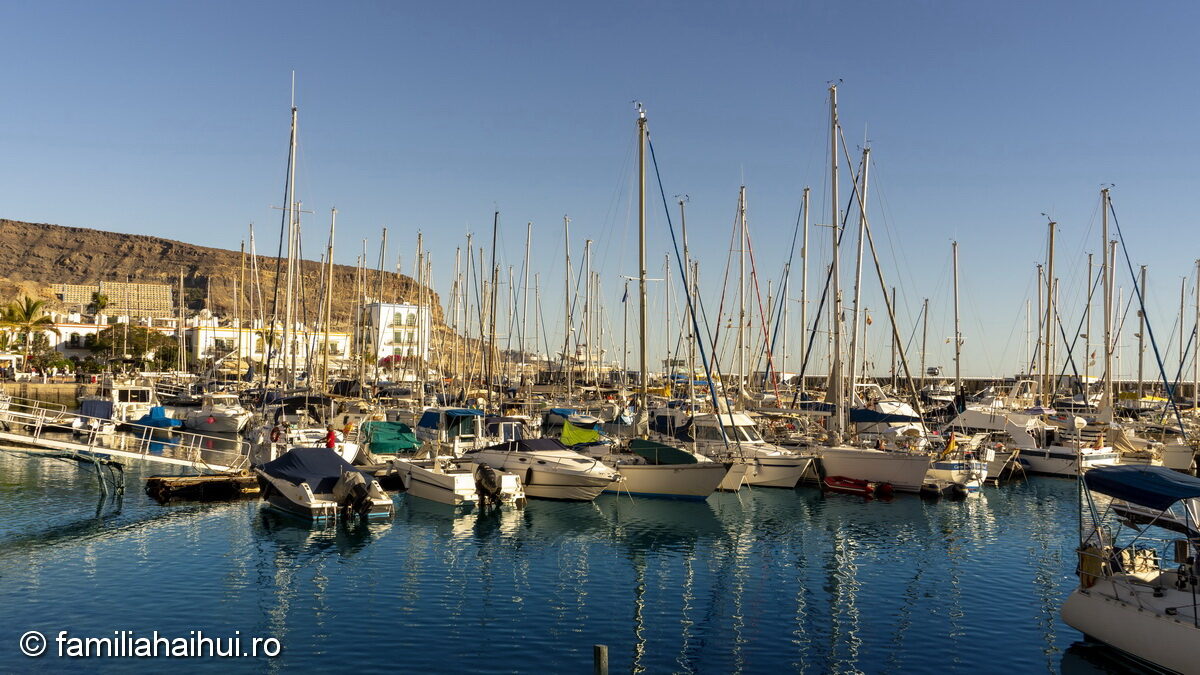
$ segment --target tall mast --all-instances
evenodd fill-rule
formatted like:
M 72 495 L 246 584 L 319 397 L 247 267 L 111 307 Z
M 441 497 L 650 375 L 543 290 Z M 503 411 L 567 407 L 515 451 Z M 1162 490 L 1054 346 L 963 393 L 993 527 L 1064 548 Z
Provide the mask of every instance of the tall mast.
M 639 269 L 639 393 L 638 434 L 644 434 L 643 424 L 648 418 L 648 376 L 646 334 L 647 330 L 646 283 L 646 247 L 645 176 L 646 172 L 645 153 L 647 133 L 646 128 L 647 119 L 644 107 L 638 103 L 638 185 Z
M 954 300 L 954 336 L 955 390 L 956 397 L 960 392 L 962 387 L 960 362 L 962 339 L 960 329 L 960 312 L 958 266 L 958 246 L 957 241 L 952 241 L 953 296 Z
M 382 228 L 382 234 L 378 268 L 378 288 L 376 300 L 378 323 L 374 325 L 376 340 L 372 360 L 374 364 L 374 377 L 377 385 L 379 378 L 380 357 L 384 340 L 383 312 L 384 294 L 384 272 L 386 259 L 387 239 L 387 227 Z
M 240 246 L 240 253 L 239 276 L 238 290 L 235 296 L 235 315 L 237 322 L 237 358 L 238 362 L 236 367 L 240 371 L 244 357 L 243 348 L 243 333 L 244 327 L 243 323 L 242 300 L 242 296 L 245 291 L 245 264 L 246 260 L 245 241 L 242 240 Z
M 921 366 L 920 383 L 922 390 L 925 385 L 926 362 L 928 326 L 928 309 L 929 299 L 925 298 L 923 302 L 922 314 L 923 322 L 921 349 Z
M 865 146 L 862 157 L 862 179 L 860 189 L 860 214 L 857 237 L 857 249 L 854 288 L 854 308 L 850 349 L 848 385 L 850 389 L 850 398 L 853 403 L 859 364 L 859 351 L 866 352 L 860 340 L 860 329 L 862 325 L 861 284 L 865 238 L 866 216 L 865 207 L 867 198 L 868 180 L 868 167 L 870 148 Z
M 690 250 L 688 245 L 685 204 L 687 200 L 686 196 L 679 198 L 681 230 L 683 242 L 683 254 L 684 260 L 682 281 L 684 289 L 686 301 L 684 305 L 686 311 L 690 311 L 692 299 L 694 276 L 691 272 Z M 686 322 L 688 337 L 688 370 L 687 374 L 688 380 L 687 390 L 689 403 L 694 397 L 695 366 L 694 351 L 696 337 L 693 332 L 693 325 L 690 320 Z
M 571 314 L 571 266 L 569 228 L 570 218 L 565 214 L 563 218 L 564 232 L 565 260 L 565 270 L 564 313 L 563 317 L 564 325 L 563 359 L 562 364 L 566 370 L 567 392 L 567 399 L 571 398 L 573 385 L 573 369 L 571 357 L 569 353 L 570 337 L 573 325 Z
M 1139 308 L 1138 313 L 1139 320 L 1138 343 L 1137 394 L 1140 400 L 1143 396 L 1144 376 L 1144 360 L 1145 350 L 1144 341 L 1146 320 L 1143 312 Z M 1142 302 L 1145 307 L 1144 300 L 1147 294 L 1146 285 L 1147 269 L 1147 265 L 1140 265 L 1140 281 Z
M 842 308 L 840 284 L 839 243 L 840 223 L 838 181 L 838 134 L 839 126 L 837 110 L 837 85 L 831 85 L 829 89 L 830 95 L 830 145 L 831 167 L 831 225 L 832 241 L 831 292 L 833 300 L 831 308 L 832 338 L 833 342 L 830 385 L 834 406 L 834 430 L 839 437 L 843 436 L 846 430 L 845 421 L 846 407 L 841 348 L 841 318 Z
M 585 282 L 584 325 L 583 324 L 585 345 L 584 354 L 584 381 L 588 382 L 592 372 L 592 294 L 591 271 L 591 250 L 592 240 L 588 238 L 585 242 L 584 256 Z
M 1195 337 L 1193 343 L 1193 409 L 1200 409 L 1200 258 L 1196 262 L 1195 300 L 1193 333 Z
M 1055 316 L 1054 299 L 1054 267 L 1055 223 L 1052 219 L 1049 223 L 1049 237 L 1047 267 L 1045 281 L 1046 299 L 1044 333 L 1045 337 L 1043 358 L 1044 366 L 1043 377 L 1045 384 L 1043 390 L 1043 405 L 1049 407 L 1052 399 L 1054 386 L 1054 364 L 1052 356 L 1053 328 Z
M 333 286 L 333 255 L 337 208 L 332 208 L 329 240 L 327 247 L 327 280 L 325 292 L 325 314 L 323 322 L 322 359 L 322 387 L 328 387 L 328 370 L 329 340 L 331 317 L 331 311 L 333 300 L 332 290 Z
M 1183 327 L 1185 320 L 1186 286 L 1187 277 L 1181 278 L 1180 300 L 1179 323 L 1180 328 L 1179 333 L 1179 372 L 1182 373 L 1184 366 L 1184 346 Z
M 186 352 L 185 354 L 186 340 L 184 335 L 185 327 L 185 314 L 184 277 L 182 266 L 179 273 L 179 297 L 177 326 L 176 335 L 178 344 L 177 347 L 178 356 L 177 361 L 181 372 L 186 371 Z
M 496 324 L 497 302 L 498 268 L 496 264 L 496 250 L 498 234 L 498 223 L 499 211 L 495 209 L 494 213 L 491 264 L 491 294 L 489 318 L 489 339 L 487 349 L 487 399 L 489 411 L 493 410 L 492 402 L 493 396 L 495 368 L 495 330 Z
M 1084 394 L 1084 402 L 1088 402 L 1088 394 L 1090 370 L 1091 348 L 1091 315 L 1093 282 L 1094 278 L 1093 265 L 1093 253 L 1088 253 L 1087 277 L 1085 313 L 1085 326 L 1084 377 L 1081 388 Z
M 800 304 L 801 317 L 800 324 L 800 351 L 802 360 L 800 369 L 801 373 L 807 373 L 807 343 L 808 327 L 807 323 L 808 295 L 808 247 L 810 212 L 810 188 L 806 186 L 803 190 L 802 209 L 803 228 L 802 235 L 801 291 Z M 804 385 L 802 380 L 795 385 L 803 392 Z
M 1101 191 L 1102 231 L 1102 244 L 1101 251 L 1102 257 L 1101 272 L 1103 279 L 1103 365 L 1104 380 L 1100 415 L 1102 421 L 1113 422 L 1113 390 L 1112 351 L 1113 347 L 1112 332 L 1113 296 L 1113 283 L 1108 240 L 1109 234 L 1108 217 L 1109 189 L 1104 187 Z
M 294 383 L 294 366 L 291 345 L 291 332 L 293 328 L 293 296 L 295 284 L 294 269 L 296 252 L 297 206 L 295 199 L 295 175 L 298 123 L 298 112 L 294 97 L 294 73 L 293 75 L 293 97 L 291 109 L 291 123 L 285 209 L 284 216 L 287 221 L 287 245 L 285 316 L 281 361 L 286 371 L 284 378 L 285 386 L 290 388 Z
M 527 363 L 528 359 L 526 355 L 527 349 L 526 342 L 528 334 L 529 277 L 529 265 L 532 223 L 528 221 L 525 251 L 525 255 L 522 286 L 522 317 L 521 346 L 520 350 L 522 357 L 522 363 Z
M 739 231 L 739 287 L 738 292 L 739 310 L 738 327 L 736 339 L 739 369 L 739 403 L 743 405 L 746 400 L 746 389 L 749 383 L 746 362 L 745 329 L 747 321 L 745 306 L 745 285 L 746 219 L 746 189 L 743 184 L 739 190 L 738 211 L 739 219 L 738 223 Z

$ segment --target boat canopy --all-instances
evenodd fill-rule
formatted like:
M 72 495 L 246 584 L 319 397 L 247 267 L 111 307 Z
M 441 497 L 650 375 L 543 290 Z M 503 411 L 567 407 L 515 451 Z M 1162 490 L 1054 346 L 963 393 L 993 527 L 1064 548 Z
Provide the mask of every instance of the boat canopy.
M 1083 475 L 1087 489 L 1135 504 L 1163 511 L 1179 500 L 1200 497 L 1200 479 L 1160 466 L 1118 465 L 1093 468 Z
M 566 446 L 572 446 L 585 444 L 598 443 L 601 439 L 601 435 L 598 429 L 599 421 L 589 417 L 595 422 L 591 424 L 576 424 L 572 422 L 577 416 L 571 416 L 573 417 L 564 423 L 560 437 L 561 442 Z
M 629 445 L 630 450 L 645 459 L 652 465 L 674 464 L 693 464 L 698 463 L 697 458 L 690 452 L 648 440 L 640 439 L 633 439 Z
M 375 478 L 370 474 L 360 471 L 329 448 L 294 448 L 280 457 L 261 466 L 260 470 L 271 477 L 297 484 L 307 482 L 314 494 L 324 494 L 332 492 L 334 486 L 341 477 L 342 473 L 348 471 L 362 473 L 369 485 Z
M 850 412 L 850 421 L 854 423 L 909 423 L 920 422 L 921 418 L 908 415 L 886 413 L 865 408 L 852 408 Z

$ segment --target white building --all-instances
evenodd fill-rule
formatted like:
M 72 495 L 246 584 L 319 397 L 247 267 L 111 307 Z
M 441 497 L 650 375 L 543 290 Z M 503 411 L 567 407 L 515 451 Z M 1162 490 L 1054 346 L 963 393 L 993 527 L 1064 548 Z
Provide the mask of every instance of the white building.
M 375 354 L 375 362 L 391 356 L 404 357 L 416 357 L 423 360 L 428 358 L 430 349 L 431 316 L 428 308 L 407 304 L 371 303 L 360 307 L 360 333 L 355 337 L 362 342 L 363 354 Z

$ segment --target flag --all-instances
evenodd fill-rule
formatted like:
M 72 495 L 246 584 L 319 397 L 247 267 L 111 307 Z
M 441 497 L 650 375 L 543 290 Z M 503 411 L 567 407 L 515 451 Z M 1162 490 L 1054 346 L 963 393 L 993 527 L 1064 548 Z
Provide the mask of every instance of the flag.
M 626 284 L 621 302 L 624 303 L 627 301 L 628 297 L 628 285 Z
M 872 324 L 874 322 L 869 314 L 866 314 L 866 318 L 865 321 L 868 326 Z

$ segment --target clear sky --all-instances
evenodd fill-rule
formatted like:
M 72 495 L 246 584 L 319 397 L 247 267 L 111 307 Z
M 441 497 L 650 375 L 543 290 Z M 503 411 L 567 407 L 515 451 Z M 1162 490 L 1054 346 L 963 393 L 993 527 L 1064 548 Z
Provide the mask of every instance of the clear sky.
M 1073 325 L 1081 315 L 1086 253 L 1099 250 L 1098 189 L 1109 182 L 1134 264 L 1150 265 L 1149 313 L 1163 342 L 1175 324 L 1180 285 L 1200 253 L 1194 214 L 1198 54 L 1194 33 L 1200 10 L 1194 3 L 1039 2 L 275 3 L 58 2 L 6 3 L 0 10 L 5 36 L 0 115 L 0 217 L 158 236 L 235 250 L 253 221 L 261 253 L 275 251 L 284 176 L 291 72 L 296 71 L 300 126 L 298 195 L 307 210 L 305 248 L 315 259 L 326 236 L 330 206 L 339 208 L 337 262 L 353 264 L 364 237 L 374 265 L 381 227 L 389 228 L 389 263 L 411 273 L 418 229 L 433 253 L 436 289 L 448 296 L 455 252 L 469 230 L 489 238 L 492 210 L 501 210 L 501 263 L 521 267 L 526 222 L 534 222 L 533 271 L 540 273 L 547 332 L 555 343 L 562 332 L 562 215 L 572 216 L 572 254 L 593 238 L 611 332 L 620 340 L 622 274 L 636 274 L 636 219 L 630 205 L 636 98 L 646 105 L 667 195 L 689 194 L 689 228 L 711 318 L 715 318 L 740 183 L 748 186 L 750 226 L 763 295 L 784 264 L 803 186 L 812 185 L 814 222 L 828 222 L 827 81 L 840 78 L 841 117 L 852 154 L 868 139 L 873 151 L 870 208 L 889 284 L 897 285 L 903 333 L 912 333 L 922 298 L 930 298 L 930 363 L 951 366 L 950 240 L 959 240 L 966 373 L 1011 374 L 1025 351 L 1025 301 L 1033 296 L 1034 264 L 1045 256 L 1046 213 L 1057 221 L 1063 319 Z M 881 370 L 887 361 L 878 283 L 870 276 L 863 304 L 875 311 L 869 339 Z M 652 198 L 649 243 L 653 277 L 669 247 L 660 201 Z M 828 229 L 813 228 L 812 283 L 828 260 Z M 663 343 L 661 290 L 653 290 L 654 340 Z M 848 296 L 853 250 L 843 259 Z M 1132 372 L 1134 353 L 1125 348 L 1122 371 Z M 1128 274 L 1122 266 L 1119 283 L 1129 297 Z

